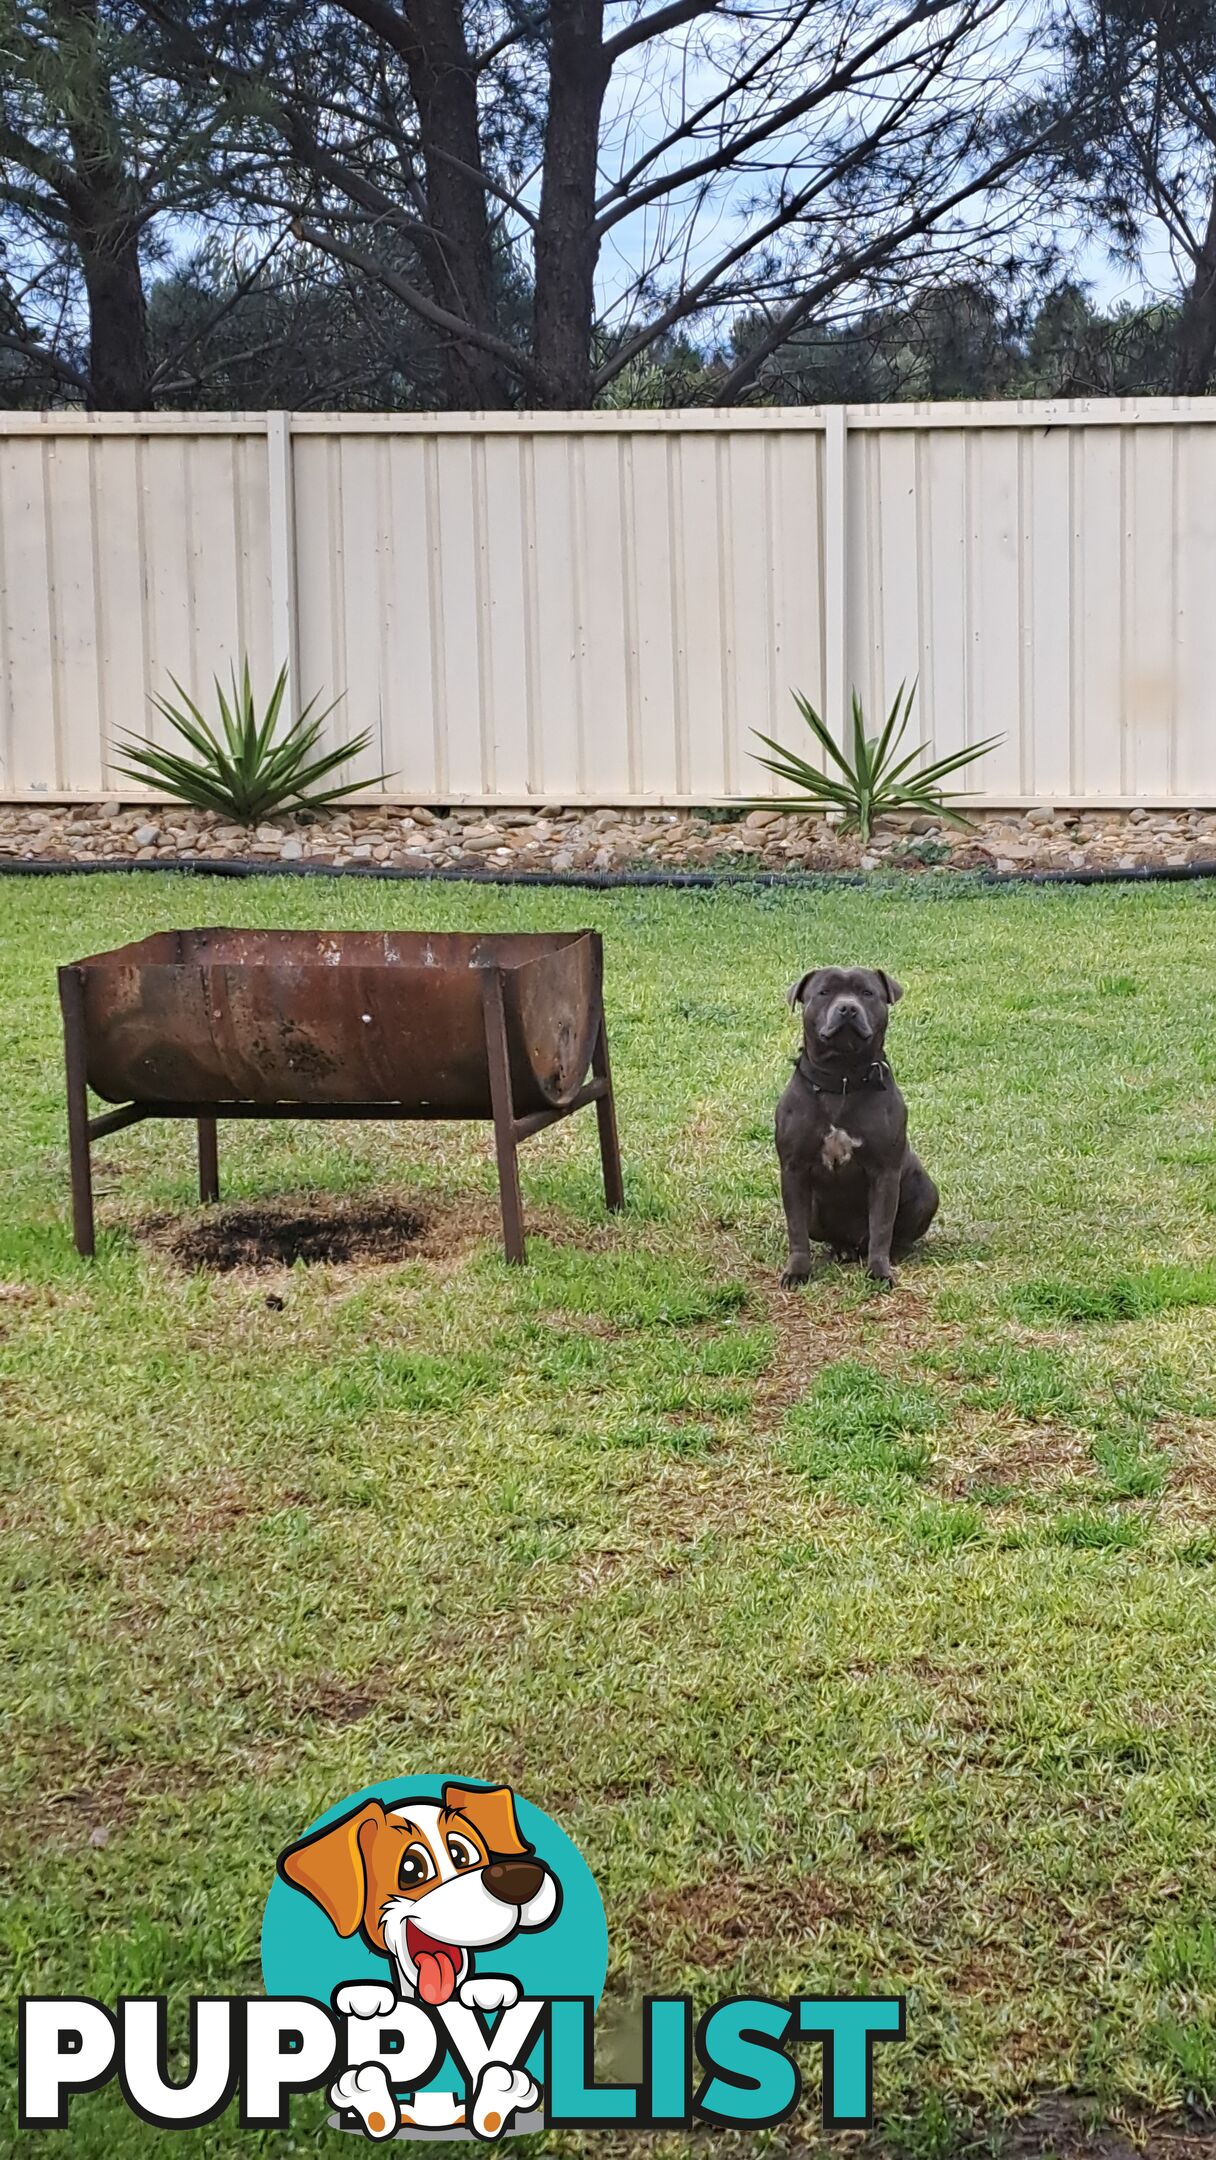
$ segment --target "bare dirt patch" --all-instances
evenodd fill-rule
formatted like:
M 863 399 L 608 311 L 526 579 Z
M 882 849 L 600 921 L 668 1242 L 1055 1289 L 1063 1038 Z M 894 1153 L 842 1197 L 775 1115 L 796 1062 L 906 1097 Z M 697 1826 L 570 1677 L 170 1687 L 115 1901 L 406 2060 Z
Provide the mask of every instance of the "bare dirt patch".
M 892 2140 L 880 2125 L 872 2131 L 824 2133 L 815 2120 L 815 2109 L 804 2102 L 798 2117 L 775 2134 L 765 2149 L 776 2160 L 795 2154 L 806 2160 L 896 2160 L 912 2151 L 942 2151 L 965 2160 L 1216 2160 L 1216 2129 L 1207 2118 L 1186 2114 L 1155 2116 L 1127 2110 L 1114 2121 L 1094 2121 L 1094 2103 L 1068 2094 L 1045 2099 L 1031 2112 L 1015 2117 L 973 2108 L 955 2110 L 948 2144 L 910 2144 L 904 2135 Z M 678 2144 L 669 2144 L 652 2133 L 605 2132 L 595 2147 L 602 2160 L 654 2160 L 654 2156 L 702 2149 L 722 2160 L 749 2160 L 757 2148 L 754 2134 L 726 2131 L 717 2126 L 699 2125 Z M 614 2075 L 635 2078 L 641 2074 L 641 2063 L 628 2056 L 626 2069 L 614 2064 Z M 612 2061 L 611 2031 L 603 2056 Z
M 750 1877 L 727 1870 L 718 1872 L 691 1886 L 654 1893 L 645 1903 L 628 1932 L 635 1955 L 645 1966 L 649 1959 L 686 1961 L 707 1971 L 733 1964 L 749 1945 L 774 1940 L 789 1943 L 815 1933 L 840 1910 L 825 1884 L 809 1876 L 781 1883 L 770 1876 Z
M 927 1296 L 909 1284 L 888 1295 L 875 1290 L 864 1304 L 832 1304 L 803 1290 L 781 1290 L 770 1270 L 759 1276 L 752 1272 L 752 1289 L 775 1333 L 775 1358 L 756 1392 L 756 1413 L 765 1423 L 801 1399 L 821 1368 L 846 1359 L 882 1360 L 889 1349 L 895 1353 L 894 1364 L 909 1342 L 948 1341 L 957 1332 L 935 1318 Z
M 275 1672 L 239 1682 L 232 1691 L 238 1700 L 258 1704 L 259 1721 L 263 1710 L 270 1709 L 279 1715 L 286 1726 L 292 1726 L 301 1718 L 324 1724 L 343 1725 L 360 1722 L 394 1694 L 396 1683 L 391 1675 L 375 1674 L 353 1683 L 330 1674 L 292 1679 Z
M 408 1257 L 426 1230 L 425 1219 L 413 1209 L 389 1201 L 320 1199 L 304 1202 L 284 1202 L 226 1208 L 186 1221 L 158 1218 L 144 1225 L 144 1239 L 188 1270 L 220 1273 L 287 1266 L 398 1260 Z
M 798 1479 L 786 1475 L 766 1456 L 741 1454 L 729 1459 L 679 1464 L 665 1468 L 650 1485 L 639 1484 L 622 1499 L 621 1514 L 643 1549 L 692 1545 L 710 1534 L 745 1537 L 766 1525 L 777 1525 L 782 1535 L 800 1516 L 813 1514 Z
M 626 1574 L 636 1572 L 647 1579 L 667 1580 L 676 1577 L 690 1550 L 706 1539 L 747 1540 L 753 1553 L 767 1535 L 785 1539 L 802 1528 L 809 1531 L 832 1511 L 832 1502 L 819 1494 L 810 1499 L 798 1479 L 785 1473 L 767 1453 L 675 1459 L 648 1478 L 638 1477 L 616 1495 L 611 1533 L 577 1560 L 573 1581 L 580 1598 L 596 1594 Z
M 1200 1419 L 1159 1420 L 1154 1436 L 1158 1445 L 1167 1456 L 1170 1468 L 1169 1490 L 1165 1498 L 1163 1513 L 1189 1517 L 1199 1515 L 1209 1521 L 1213 1502 L 1216 1498 L 1216 1421 Z
M 413 1200 L 378 1193 L 346 1197 L 320 1193 L 288 1194 L 262 1202 L 211 1208 L 187 1216 L 159 1213 L 134 1226 L 141 1243 L 187 1271 L 233 1276 L 287 1269 L 298 1263 L 356 1270 L 422 1259 L 442 1273 L 451 1272 L 482 1247 L 501 1250 L 502 1224 L 497 1199 L 481 1193 L 434 1194 L 429 1190 Z M 588 1251 L 614 1248 L 621 1240 L 615 1225 L 581 1223 L 550 1207 L 526 1207 L 526 1236 Z M 272 1311 L 283 1309 L 277 1299 L 266 1299 Z
M 1012 1413 L 997 1420 L 999 1436 L 993 1437 L 991 1417 L 983 1424 L 983 1443 L 968 1452 L 967 1437 L 979 1421 L 979 1414 L 957 1413 L 954 1431 L 954 1455 L 942 1478 L 942 1489 L 953 1499 L 966 1499 L 985 1487 L 999 1486 L 1037 1495 L 1056 1494 L 1062 1486 L 1082 1483 L 1092 1470 L 1090 1434 L 1048 1422 L 1032 1424 L 1016 1418 Z
M 351 1688 L 338 1681 L 322 1680 L 309 1695 L 297 1701 L 295 1707 L 298 1714 L 321 1723 L 344 1725 L 359 1722 L 375 1710 L 383 1698 L 383 1691 L 374 1687 Z
M 56 1734 L 34 1756 L 28 1781 L 28 1796 L 12 1829 L 12 1857 L 50 1847 L 61 1849 L 90 1847 L 100 1850 L 149 1808 L 163 1808 L 165 1790 L 171 1788 L 175 1804 L 209 1788 L 212 1781 L 206 1768 L 176 1760 L 172 1766 L 147 1762 L 103 1742 L 91 1754 Z
M 184 1561 L 222 1539 L 246 1519 L 263 1517 L 267 1505 L 246 1489 L 241 1479 L 225 1471 L 213 1483 L 195 1478 L 188 1500 L 180 1487 L 165 1487 L 147 1495 L 134 1518 L 127 1521 L 107 1521 L 87 1531 L 82 1540 L 83 1548 L 97 1559 L 135 1559 L 166 1545 Z M 279 1493 L 272 1504 L 280 1509 L 304 1498 L 299 1494 Z
M 1033 2114 L 1010 2125 L 997 2148 L 1002 2160 L 1072 2160 L 1144 2160 L 1147 2154 L 1154 2160 L 1209 2160 L 1216 2155 L 1216 2126 L 1207 2118 L 1180 2114 L 1174 2118 L 1129 2112 L 1120 2123 L 1095 2124 L 1087 2120 L 1088 2107 L 1068 2094 L 1044 2100 Z

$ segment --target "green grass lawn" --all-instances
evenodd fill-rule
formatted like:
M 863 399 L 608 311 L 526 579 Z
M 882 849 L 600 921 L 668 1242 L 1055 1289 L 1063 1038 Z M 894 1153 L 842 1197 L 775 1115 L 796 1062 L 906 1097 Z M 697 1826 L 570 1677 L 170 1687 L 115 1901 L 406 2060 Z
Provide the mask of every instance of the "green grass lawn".
M 1216 2107 L 1216 1521 L 1216 895 L 1211 888 L 993 891 L 928 880 L 827 891 L 585 894 L 424 885 L 93 878 L 0 883 L 0 1407 L 5 1435 L 4 1985 L 12 1993 L 214 1993 L 256 1990 L 259 1919 L 278 1849 L 326 1806 L 375 1779 L 430 1768 L 513 1782 L 579 1842 L 604 1891 L 612 1948 L 606 2023 L 622 2031 L 643 1992 L 904 1992 L 909 2041 L 878 2052 L 879 2151 L 913 2160 L 977 2151 L 1020 2117 L 1052 2128 L 1018 2151 L 1072 2151 L 1070 2124 L 1132 2122 Z M 224 1196 L 395 1195 L 429 1220 L 431 1244 L 404 1264 L 191 1275 L 143 1236 L 149 1217 L 193 1208 L 191 1128 L 142 1126 L 98 1147 L 99 1260 L 81 1264 L 69 1241 L 56 964 L 178 922 L 602 928 L 629 1213 L 605 1216 L 590 1112 L 527 1144 L 531 1267 L 510 1272 L 499 1257 L 489 1127 L 221 1126 Z M 786 1293 L 771 1114 L 796 1044 L 787 983 L 823 962 L 883 964 L 905 983 L 888 1044 L 943 1211 L 891 1297 L 828 1264 L 805 1293 Z M 95 2160 L 155 2149 L 237 2156 L 257 2145 L 231 2118 L 179 2141 L 143 2128 L 107 2092 L 74 2104 L 71 2136 L 45 2146 Z M 301 2102 L 275 2153 L 337 2149 L 319 2098 Z M 808 2104 L 756 2151 L 815 2147 Z

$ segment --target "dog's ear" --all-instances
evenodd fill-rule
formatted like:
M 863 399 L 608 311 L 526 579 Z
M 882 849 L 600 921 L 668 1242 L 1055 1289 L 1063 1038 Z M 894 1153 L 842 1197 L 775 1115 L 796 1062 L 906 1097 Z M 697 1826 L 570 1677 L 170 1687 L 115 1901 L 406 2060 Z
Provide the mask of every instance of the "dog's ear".
M 278 1871 L 288 1883 L 304 1891 L 324 1910 L 340 1937 L 350 1937 L 358 1931 L 366 1910 L 367 1878 L 363 1838 L 366 1828 L 385 1823 L 385 1811 L 380 1801 L 372 1800 L 345 1817 L 287 1848 L 278 1858 Z
M 532 1850 L 521 1837 L 515 1813 L 513 1794 L 509 1786 L 485 1789 L 446 1784 L 443 1790 L 444 1807 L 461 1812 L 478 1831 L 491 1857 L 506 1857 L 527 1854 Z
M 896 979 L 882 970 L 873 970 L 875 975 L 889 1006 L 893 1006 L 904 995 L 902 986 Z
M 792 1010 L 804 1001 L 806 987 L 821 970 L 808 970 L 798 981 L 791 985 L 787 994 L 787 1001 Z

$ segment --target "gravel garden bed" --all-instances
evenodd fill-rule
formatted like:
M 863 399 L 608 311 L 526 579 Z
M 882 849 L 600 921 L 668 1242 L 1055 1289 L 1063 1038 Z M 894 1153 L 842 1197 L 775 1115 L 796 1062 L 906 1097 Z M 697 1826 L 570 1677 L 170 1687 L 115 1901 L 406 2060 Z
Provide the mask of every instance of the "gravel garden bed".
M 761 810 L 747 812 L 586 809 L 501 810 L 364 807 L 287 814 L 252 830 L 179 806 L 86 801 L 69 806 L 0 805 L 0 858 L 81 862 L 247 858 L 328 865 L 384 864 L 403 869 L 468 868 L 551 871 L 703 868 L 819 871 L 943 866 L 1013 873 L 1043 869 L 1176 867 L 1216 858 L 1216 811 L 1064 811 L 1041 808 L 978 817 L 972 829 L 960 830 L 926 816 L 883 820 L 867 846 L 840 833 L 828 818 Z

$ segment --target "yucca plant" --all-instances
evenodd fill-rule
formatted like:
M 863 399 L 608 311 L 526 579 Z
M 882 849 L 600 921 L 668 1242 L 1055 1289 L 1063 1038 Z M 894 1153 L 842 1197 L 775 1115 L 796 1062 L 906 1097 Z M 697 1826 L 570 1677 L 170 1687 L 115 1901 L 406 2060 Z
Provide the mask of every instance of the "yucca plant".
M 1004 738 L 993 736 L 924 766 L 917 764 L 929 744 L 919 743 L 900 756 L 917 688 L 915 681 L 908 690 L 902 682 L 880 733 L 868 736 L 862 703 L 855 690 L 852 697 L 852 752 L 840 748 L 823 719 L 801 693 L 794 693 L 798 709 L 835 770 L 824 771 L 758 730 L 751 730 L 775 755 L 766 757 L 755 754 L 759 763 L 800 791 L 788 807 L 840 811 L 842 832 L 856 831 L 864 844 L 870 839 L 875 821 L 880 815 L 913 810 L 931 813 L 963 827 L 971 822 L 948 802 L 941 785 L 950 775 L 975 762 Z
M 265 709 L 258 709 L 247 658 L 238 677 L 233 665 L 230 695 L 215 677 L 220 726 L 216 732 L 174 676 L 170 678 L 180 703 L 159 695 L 151 701 L 189 748 L 188 755 L 127 735 L 118 768 L 141 785 L 151 785 L 174 800 L 252 825 L 285 806 L 319 808 L 385 779 L 386 775 L 329 787 L 321 785 L 332 772 L 367 749 L 373 737 L 371 729 L 335 749 L 316 754 L 325 720 L 340 700 L 315 713 L 315 696 L 283 732 L 277 732 L 286 691 L 287 667 L 281 667 Z

